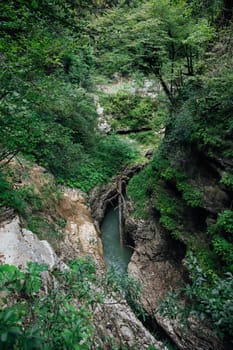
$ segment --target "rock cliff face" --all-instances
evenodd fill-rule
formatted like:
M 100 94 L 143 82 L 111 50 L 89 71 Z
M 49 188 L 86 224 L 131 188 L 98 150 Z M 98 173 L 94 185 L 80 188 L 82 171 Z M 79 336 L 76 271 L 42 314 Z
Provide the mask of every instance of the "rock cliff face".
M 201 191 L 202 197 L 200 207 L 205 210 L 207 215 L 217 215 L 220 211 L 229 206 L 231 200 L 231 196 L 225 187 L 220 182 L 221 177 L 222 177 L 227 169 L 227 167 L 225 167 L 215 160 L 211 159 L 203 152 L 197 151 L 195 148 L 191 154 L 185 155 L 186 154 L 181 155 L 182 163 L 182 168 L 186 173 L 188 177 L 190 183 L 193 188 L 197 188 Z
M 76 189 L 64 188 L 62 192 L 64 196 L 57 207 L 57 211 L 62 218 L 66 220 L 66 224 L 64 232 L 64 239 L 60 243 L 61 258 L 65 260 L 68 259 L 74 259 L 74 257 L 85 257 L 90 256 L 95 262 L 99 268 L 103 270 L 105 265 L 104 264 L 102 244 L 97 230 L 94 224 L 90 211 L 87 207 L 85 198 L 83 193 Z
M 62 195 L 59 201 L 55 201 L 52 211 L 47 208 L 47 214 L 50 220 L 56 219 L 56 217 L 63 218 L 66 222 L 62 237 L 59 243 L 58 251 L 59 255 L 55 253 L 51 245 L 45 240 L 39 240 L 36 235 L 23 227 L 24 221 L 10 209 L 5 210 L 5 214 L 2 212 L 0 227 L 0 264 L 12 264 L 23 269 L 29 261 L 48 264 L 50 271 L 57 269 L 67 269 L 65 262 L 78 257 L 85 257 L 90 256 L 96 264 L 98 274 L 104 274 L 105 268 L 102 250 L 102 245 L 98 231 L 95 227 L 90 211 L 87 206 L 85 196 L 81 191 L 69 188 L 64 188 L 60 190 Z M 152 345 L 159 350 L 166 350 L 165 346 L 156 340 L 135 316 L 127 304 L 123 299 L 116 298 L 112 295 L 107 295 L 102 302 L 94 306 L 93 317 L 94 336 L 93 341 L 96 346 L 101 346 L 105 349 L 106 342 L 112 346 L 123 346 L 129 349 L 148 349 L 148 346 Z M 43 168 L 35 166 L 27 173 L 27 179 L 20 182 L 20 186 L 29 185 L 34 184 L 34 191 L 39 193 L 43 184 L 53 180 L 52 178 L 48 179 L 48 175 Z M 47 283 L 51 281 L 49 273 L 48 272 L 43 280 L 45 292 Z M 90 286 L 97 294 L 102 290 L 97 290 L 95 286 Z
M 186 253 L 186 239 L 177 240 L 172 237 L 159 223 L 156 219 L 152 217 L 147 220 L 135 220 L 132 218 L 133 210 L 131 202 L 127 202 L 125 209 L 125 231 L 126 241 L 134 246 L 134 252 L 128 267 L 128 271 L 142 286 L 141 304 L 148 314 L 152 322 L 162 327 L 167 335 L 179 349 L 186 350 L 218 350 L 223 349 L 223 345 L 211 330 L 211 326 L 205 325 L 193 318 L 189 318 L 189 326 L 186 330 L 182 327 L 179 319 L 170 319 L 161 315 L 156 311 L 162 300 L 165 299 L 169 291 L 182 288 L 188 280 L 188 273 L 186 269 L 184 261 Z M 113 183 L 101 188 L 94 190 L 91 195 L 91 205 L 93 216 L 99 224 L 100 223 L 107 209 L 109 201 L 117 195 L 117 186 L 115 180 Z M 206 179 L 205 184 L 206 188 L 205 205 L 203 208 L 205 214 L 200 220 L 206 219 L 207 205 L 212 201 L 208 195 L 215 191 L 217 196 L 225 202 L 226 196 L 221 189 L 215 190 L 214 180 L 210 184 Z M 191 223 L 192 217 L 188 215 L 188 221 L 185 225 L 193 230 L 198 226 L 202 226 L 201 223 Z
M 212 333 L 210 329 L 194 319 L 189 318 L 189 327 L 186 329 L 182 327 L 179 319 L 170 319 L 159 314 L 156 311 L 161 301 L 165 299 L 169 291 L 181 288 L 184 284 L 187 277 L 187 273 L 183 261 L 186 251 L 185 246 L 183 243 L 173 239 L 163 230 L 159 224 L 152 220 L 148 220 L 138 224 L 134 235 L 135 249 L 128 267 L 128 271 L 141 284 L 143 291 L 141 301 L 143 307 L 148 313 L 151 319 L 161 326 L 168 336 L 175 343 L 179 349 L 188 350 L 219 350 L 223 348 L 221 343 L 217 337 Z M 132 221 L 129 225 L 132 234 Z
M 178 151 L 170 157 L 169 171 L 174 168 L 186 173 L 188 184 L 193 191 L 198 190 L 201 195 L 200 202 L 192 207 L 182 196 L 179 185 L 179 180 L 175 177 L 166 179 L 161 175 L 153 190 L 150 210 L 152 214 L 148 220 L 136 222 L 130 216 L 134 210 L 129 206 L 129 214 L 127 214 L 126 227 L 127 234 L 134 240 L 135 248 L 128 270 L 141 284 L 143 289 L 142 305 L 152 318 L 160 325 L 179 348 L 185 350 L 198 350 L 202 349 L 217 350 L 225 348 L 222 342 L 214 333 L 212 325 L 205 322 L 201 322 L 193 318 L 189 318 L 189 327 L 185 330 L 181 327 L 178 319 L 169 319 L 160 315 L 156 311 L 161 299 L 164 299 L 168 292 L 172 290 L 181 289 L 188 280 L 188 272 L 185 267 L 186 250 L 193 251 L 195 256 L 199 254 L 198 247 L 208 254 L 208 248 L 213 255 L 212 237 L 207 232 L 209 226 L 217 221 L 218 214 L 226 210 L 231 210 L 232 204 L 232 191 L 221 183 L 221 179 L 225 172 L 230 170 L 218 161 L 209 158 L 203 153 L 193 151 L 192 157 Z M 177 228 L 180 233 L 177 239 L 173 239 L 171 233 L 160 225 L 159 220 L 162 214 L 159 207 L 156 207 L 157 202 L 152 200 L 161 188 L 169 194 L 170 198 L 177 199 L 181 205 L 180 224 Z M 154 176 L 162 170 L 154 162 Z
M 154 310 L 159 306 L 160 300 L 164 299 L 168 291 L 174 288 L 180 288 L 183 284 L 183 278 L 185 271 L 181 260 L 184 256 L 185 252 L 185 248 L 180 244 L 170 239 L 156 222 L 149 222 L 145 221 L 140 223 L 139 223 L 134 237 L 135 249 L 128 267 L 128 272 L 136 278 L 140 282 L 143 287 L 142 302 L 144 307 L 147 312 L 153 315 Z
M 108 296 L 110 297 L 105 298 L 104 303 L 97 306 L 94 313 L 95 330 L 98 344 L 104 349 L 105 344 L 103 340 L 101 342 L 101 338 L 104 339 L 107 337 L 107 339 L 114 340 L 113 344 L 120 346 L 127 346 L 127 349 L 148 349 L 149 346 L 153 346 L 159 350 L 168 350 L 162 343 L 158 341 L 146 330 L 142 324 L 136 317 L 132 311 L 124 300 L 120 301 L 116 301 L 114 297 Z

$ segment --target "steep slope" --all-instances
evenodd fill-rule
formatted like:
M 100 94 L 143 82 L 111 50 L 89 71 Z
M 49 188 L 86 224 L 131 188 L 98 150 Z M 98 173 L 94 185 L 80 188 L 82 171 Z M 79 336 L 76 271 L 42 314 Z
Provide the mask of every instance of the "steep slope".
M 233 243 L 232 239 L 233 219 L 232 202 L 233 198 L 232 185 L 233 166 L 232 161 L 233 142 L 232 137 L 232 44 L 231 46 L 232 28 L 221 34 L 221 40 L 215 45 L 206 62 L 210 68 L 201 76 L 190 78 L 180 91 L 167 122 L 165 137 L 159 151 L 151 162 L 141 173 L 131 180 L 128 189 L 129 194 L 135 204 L 136 214 L 146 220 L 145 229 L 138 228 L 135 238 L 136 248 L 129 270 L 143 283 L 147 300 L 151 292 L 153 299 L 151 308 L 144 303 L 149 312 L 156 317 L 159 297 L 163 297 L 170 289 L 174 291 L 160 309 L 160 313 L 171 318 L 194 314 L 203 320 L 225 338 L 226 348 L 230 347 L 233 321 L 231 311 L 233 299 L 232 286 L 232 259 Z M 210 343 L 215 337 L 207 334 L 207 343 L 209 338 L 210 344 L 198 344 L 197 338 L 191 346 L 196 349 L 217 348 L 221 345 Z M 175 276 L 174 282 L 168 273 L 178 264 L 183 272 L 182 284 Z M 161 266 L 160 260 L 168 263 L 172 257 L 172 269 L 162 270 L 162 274 L 158 283 Z M 158 241 L 156 231 L 162 232 L 162 239 L 166 241 L 165 245 Z M 169 327 L 157 316 L 169 334 Z M 159 227 L 151 230 L 146 234 L 151 225 Z M 160 259 L 164 248 L 167 256 Z M 139 273 L 143 267 L 145 279 Z M 182 344 L 182 348 L 189 348 L 190 344 Z M 151 271 L 156 275 L 150 282 Z M 173 334 L 175 341 L 181 344 L 178 338 Z M 166 287 L 162 287 L 167 277 L 168 279 Z M 146 264 L 145 251 L 149 258 Z M 225 54 L 219 59 L 220 52 Z M 185 342 L 185 333 L 181 337 Z M 178 307 L 180 301 L 184 305 Z
M 135 316 L 125 300 L 120 290 L 116 289 L 105 277 L 105 266 L 103 258 L 101 241 L 86 203 L 85 194 L 77 189 L 56 186 L 53 177 L 43 168 L 21 159 L 20 163 L 13 159 L 8 166 L 15 181 L 13 186 L 21 188 L 25 193 L 30 190 L 30 197 L 27 204 L 27 215 L 21 218 L 13 211 L 5 210 L 2 214 L 0 224 L 0 317 L 1 321 L 0 336 L 0 347 L 6 349 L 17 349 L 30 348 L 31 344 L 36 349 L 54 348 L 59 349 L 91 349 L 111 347 L 121 348 L 122 346 L 132 349 L 136 348 L 145 349 L 153 345 L 156 349 L 166 350 L 162 343 L 156 340 Z M 27 226 L 36 229 L 37 235 L 30 231 Z M 40 209 L 32 205 L 40 201 Z M 33 225 L 29 218 L 33 217 Z M 44 240 L 38 240 L 38 236 Z

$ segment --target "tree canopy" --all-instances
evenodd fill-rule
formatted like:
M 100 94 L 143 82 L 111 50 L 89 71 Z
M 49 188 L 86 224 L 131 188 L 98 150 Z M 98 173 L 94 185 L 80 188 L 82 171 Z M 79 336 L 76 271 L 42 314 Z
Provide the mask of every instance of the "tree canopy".
M 189 5 L 184 1 L 179 1 L 173 2 L 166 0 L 162 1 L 144 1 L 138 6 L 128 11 L 123 8 L 116 8 L 107 12 L 100 20 L 99 17 L 91 28 L 95 33 L 97 40 L 97 50 L 98 62 L 105 72 L 110 75 L 116 71 L 126 75 L 131 73 L 136 70 L 140 71 L 147 75 L 152 73 L 158 78 L 171 102 L 173 102 L 175 92 L 182 86 L 185 76 L 193 76 L 199 69 L 198 64 L 200 57 L 204 54 L 206 46 L 213 37 L 215 31 L 206 18 L 195 18 Z

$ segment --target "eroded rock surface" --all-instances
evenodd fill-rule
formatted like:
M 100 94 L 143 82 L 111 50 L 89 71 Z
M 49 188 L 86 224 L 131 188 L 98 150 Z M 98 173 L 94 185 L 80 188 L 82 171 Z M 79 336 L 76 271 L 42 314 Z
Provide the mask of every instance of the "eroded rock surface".
M 85 196 L 80 190 L 68 188 L 63 188 L 63 197 L 57 208 L 58 214 L 66 220 L 66 226 L 64 232 L 64 240 L 60 243 L 61 257 L 63 259 L 74 259 L 74 257 L 86 256 L 90 256 L 100 268 L 104 269 L 104 264 L 102 243 L 97 230 L 95 226 L 89 209 L 87 208 Z
M 157 315 L 156 319 L 158 323 L 166 332 L 170 337 L 175 342 L 179 349 L 190 350 L 222 350 L 223 346 L 216 335 L 212 332 L 210 326 L 209 328 L 201 323 L 197 320 L 193 318 L 189 318 L 189 325 L 187 329 L 183 326 L 182 328 L 180 320 L 174 319 L 169 319 L 161 315 Z
M 183 286 L 183 281 L 184 269 L 182 265 L 180 257 L 176 251 L 170 249 L 172 244 L 172 243 L 165 239 L 166 235 L 156 223 L 157 222 L 150 222 L 144 221 L 139 224 L 135 236 L 135 249 L 128 267 L 128 272 L 136 278 L 140 282 L 143 287 L 142 302 L 144 309 L 151 314 L 159 305 L 161 300 L 165 298 L 169 290 Z M 182 252 L 179 253 L 182 257 Z
M 52 270 L 56 267 L 64 265 L 57 256 L 52 248 L 48 242 L 44 240 L 40 241 L 32 232 L 21 227 L 19 216 L 15 216 L 11 221 L 5 221 L 1 223 L 0 228 L 0 260 L 1 264 L 9 264 L 14 265 L 21 268 L 25 267 L 27 262 L 30 261 L 38 263 L 44 263 L 48 265 L 50 270 Z
M 162 327 L 173 342 L 182 350 L 220 350 L 223 348 L 221 343 L 217 337 L 211 332 L 211 327 L 206 326 L 194 319 L 190 319 L 188 328 L 182 327 L 182 323 L 177 319 L 170 319 L 161 315 L 156 311 L 162 300 L 166 298 L 167 293 L 172 290 L 180 289 L 184 286 L 186 271 L 182 260 L 185 256 L 185 246 L 180 242 L 172 239 L 160 226 L 156 221 L 151 220 L 149 221 L 142 221 L 138 224 L 137 229 L 134 233 L 135 249 L 128 267 L 128 271 L 136 280 L 140 282 L 143 290 L 141 301 L 142 306 L 156 323 Z M 131 218 L 129 227 L 132 228 Z
M 87 207 L 85 198 L 82 192 L 78 190 L 68 188 L 64 188 L 63 191 L 64 196 L 58 207 L 59 215 L 65 218 L 67 222 L 65 229 L 65 236 L 64 240 L 61 244 L 61 255 L 63 259 L 71 258 L 77 256 L 91 256 L 97 264 L 99 272 L 103 272 L 104 264 L 103 258 L 102 243 L 99 237 L 99 234 L 94 224 L 90 211 Z M 103 303 L 98 304 L 94 312 L 95 337 L 98 344 L 104 345 L 103 339 L 107 338 L 112 339 L 113 344 L 124 345 L 131 349 L 147 349 L 149 345 L 154 345 L 159 350 L 167 349 L 151 335 L 137 318 L 124 300 L 119 301 L 111 296 L 106 296 Z M 113 188 L 109 185 L 109 191 L 102 192 L 103 197 L 106 196 L 110 198 L 114 195 Z M 104 210 L 102 206 L 103 214 L 104 216 Z
M 154 346 L 158 350 L 166 350 L 167 348 L 162 343 L 158 341 L 147 331 L 139 320 L 135 316 L 129 307 L 124 301 L 118 302 L 112 297 L 107 297 L 103 304 L 99 304 L 96 308 L 94 313 L 95 325 L 95 329 L 99 344 L 104 347 L 104 343 L 99 342 L 99 338 L 107 337 L 110 341 L 115 338 L 117 345 L 127 345 L 127 349 L 148 349 L 149 346 Z

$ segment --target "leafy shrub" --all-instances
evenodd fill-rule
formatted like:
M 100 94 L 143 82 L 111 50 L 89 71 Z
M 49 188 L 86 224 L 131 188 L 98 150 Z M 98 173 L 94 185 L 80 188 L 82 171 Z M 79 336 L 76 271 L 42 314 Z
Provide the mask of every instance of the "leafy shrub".
M 225 185 L 231 189 L 232 191 L 233 189 L 233 175 L 229 173 L 226 173 L 226 175 L 225 173 L 221 179 L 220 183 L 224 184 Z
M 227 273 L 221 278 L 215 275 L 210 280 L 197 263 L 197 259 L 191 254 L 187 260 L 187 266 L 189 270 L 191 279 L 191 283 L 186 285 L 184 289 L 180 292 L 184 293 L 188 301 L 185 306 L 185 307 L 179 303 L 180 291 L 170 293 L 165 301 L 161 305 L 158 311 L 171 318 L 179 316 L 181 321 L 188 323 L 188 316 L 194 314 L 202 320 L 211 321 L 220 336 L 228 336 L 232 337 L 233 333 L 233 292 L 232 294 L 233 286 L 233 275 L 229 272 Z
M 191 285 L 186 287 L 186 293 L 188 297 L 196 301 L 195 307 L 196 307 L 198 315 L 203 318 L 211 319 L 217 329 L 227 334 L 233 335 L 233 319 L 232 315 L 233 301 L 232 286 L 233 288 L 233 277 L 231 273 L 226 273 L 223 278 L 216 276 L 212 281 L 208 281 L 207 277 L 197 264 L 197 260 L 191 255 L 188 261 L 188 267 L 191 274 L 192 281 Z
M 107 136 L 103 136 L 102 138 L 97 138 L 95 148 L 90 149 L 90 152 L 82 155 L 82 159 L 76 169 L 76 173 L 68 178 L 68 179 L 64 182 L 70 186 L 74 186 L 79 188 L 86 192 L 97 185 L 105 182 L 113 176 L 121 171 L 125 167 L 131 163 L 136 159 L 136 152 L 133 148 L 129 142 L 122 140 L 116 135 L 111 135 Z M 63 178 L 59 180 L 63 183 Z
M 232 241 L 233 239 L 233 211 L 231 210 L 226 210 L 220 213 L 219 213 L 217 221 L 217 225 L 219 229 L 223 230 L 229 234 L 229 237 Z
M 102 96 L 101 102 L 104 108 L 106 114 L 110 114 L 113 118 L 113 123 L 116 129 L 124 128 L 135 129 L 140 129 L 144 127 L 152 127 L 153 123 L 152 122 L 156 117 L 157 103 L 149 97 L 142 97 L 138 95 L 127 92 L 122 90 L 117 93 L 113 95 Z
M 233 212 L 230 210 L 226 210 L 218 214 L 218 217 L 216 223 L 211 225 L 208 230 L 208 232 L 212 237 L 212 243 L 214 251 L 222 260 L 227 270 L 233 271 Z
M 215 157 L 217 153 L 225 158 L 230 158 L 232 147 L 232 141 L 230 138 L 233 128 L 232 121 L 232 84 L 233 78 L 232 69 L 222 67 L 212 75 L 201 78 L 200 77 L 192 79 L 184 86 L 182 91 L 178 100 L 178 106 L 170 121 L 171 124 L 169 129 L 167 142 L 174 145 L 177 143 L 180 145 L 186 145 L 192 143 L 197 144 L 199 148 L 211 157 Z M 185 132 L 178 133 L 181 127 L 188 130 L 188 134 Z M 179 133 L 180 137 L 176 137 Z M 186 129 L 186 123 L 188 124 Z
M 167 190 L 163 182 L 163 178 L 169 179 L 173 178 L 174 173 L 172 168 L 163 168 L 164 164 L 169 164 L 165 161 L 157 164 L 154 159 L 150 164 L 145 167 L 145 169 L 131 179 L 127 187 L 127 191 L 135 206 L 135 210 L 134 215 L 137 217 L 148 218 L 151 210 L 155 210 L 157 214 L 156 214 L 160 222 L 166 229 L 170 231 L 176 239 L 179 235 L 179 231 L 178 227 L 182 224 L 182 208 L 180 200 Z M 155 163 L 157 165 L 155 170 Z
M 200 206 L 201 204 L 202 195 L 200 191 L 194 188 L 189 184 L 186 182 L 177 182 L 177 187 L 182 193 L 182 197 L 189 206 L 194 207 Z
M 163 158 L 158 154 L 153 161 L 153 165 L 157 171 L 157 177 L 163 179 L 167 181 L 173 182 L 177 189 L 182 195 L 182 197 L 188 206 L 195 207 L 200 206 L 202 197 L 201 191 L 193 187 L 188 181 L 188 175 L 177 166 L 173 165 L 169 159 Z
M 233 243 L 231 243 L 227 240 L 222 237 L 218 236 L 215 236 L 212 241 L 214 252 L 223 259 L 223 261 L 227 264 L 228 270 L 229 268 L 232 272 L 233 266 Z
M 144 321 L 146 320 L 147 314 L 145 310 L 143 308 L 141 304 L 142 287 L 140 283 L 136 281 L 133 277 L 127 274 L 126 275 L 121 277 L 117 275 L 113 268 L 109 268 L 107 272 L 107 283 L 110 287 L 110 290 L 114 292 L 115 293 L 114 297 L 119 296 L 120 300 L 121 300 L 122 293 L 124 297 L 134 313 L 138 317 Z
M 127 192 L 132 200 L 135 207 L 134 215 L 139 218 L 147 218 L 149 213 L 148 212 L 148 202 L 149 198 L 148 193 L 148 188 L 152 187 L 153 183 L 152 178 L 153 170 L 149 164 L 145 169 L 144 169 L 138 174 L 131 178 L 128 184 L 127 188 Z
M 1 211 L 1 207 L 10 207 L 16 209 L 19 213 L 23 214 L 25 212 L 26 204 L 21 194 L 20 195 L 20 191 L 16 191 L 11 184 L 7 181 L 6 176 L 0 170 L 0 209 Z
M 136 152 L 131 145 L 130 142 L 122 140 L 118 136 L 114 135 L 109 136 L 101 139 L 98 146 L 97 153 L 97 157 L 102 163 L 104 167 L 103 172 L 105 172 L 111 176 L 119 170 L 121 169 L 131 162 L 136 158 Z
M 56 277 L 59 282 L 59 287 L 53 289 L 49 289 L 47 294 L 42 293 L 41 288 L 42 284 L 41 277 L 41 273 L 48 269 L 46 266 L 33 263 L 29 263 L 25 272 L 19 271 L 16 267 L 7 265 L 0 265 L 0 290 L 7 293 L 7 298 L 1 295 L 1 302 L 4 306 L 0 312 L 0 347 L 3 349 L 57 349 L 90 349 L 92 336 L 91 313 L 88 306 L 100 300 L 99 295 L 93 292 L 88 283 L 96 281 L 95 269 L 93 264 L 89 261 L 77 260 L 71 264 L 69 271 L 56 273 Z

